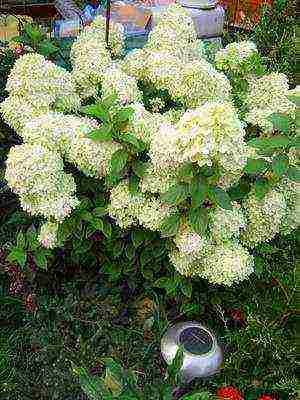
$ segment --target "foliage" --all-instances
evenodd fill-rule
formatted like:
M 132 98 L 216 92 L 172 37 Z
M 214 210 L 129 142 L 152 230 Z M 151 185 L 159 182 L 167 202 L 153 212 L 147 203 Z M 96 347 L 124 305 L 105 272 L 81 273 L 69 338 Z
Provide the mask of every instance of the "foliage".
M 4 46 L 0 46 L 0 78 L 1 76 L 0 85 L 0 97 L 2 98 L 7 96 L 7 92 L 5 90 L 6 84 L 6 80 L 11 68 L 15 61 L 16 57 L 12 49 L 10 49 L 7 47 L 3 45 Z
M 261 17 L 253 32 L 252 38 L 257 45 L 264 58 L 268 68 L 274 71 L 282 72 L 288 75 L 292 87 L 296 84 L 295 77 L 296 79 L 296 45 L 295 34 L 296 22 L 295 18 L 296 2 L 289 0 L 276 0 L 270 4 L 263 7 Z

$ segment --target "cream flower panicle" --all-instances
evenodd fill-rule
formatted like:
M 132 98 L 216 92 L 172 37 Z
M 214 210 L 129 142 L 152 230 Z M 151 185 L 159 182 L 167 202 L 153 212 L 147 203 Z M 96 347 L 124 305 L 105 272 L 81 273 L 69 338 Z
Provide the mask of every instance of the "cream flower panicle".
M 272 131 L 273 125 L 269 118 L 272 114 L 280 113 L 294 116 L 294 114 L 296 107 L 294 103 L 288 99 L 289 91 L 288 78 L 283 73 L 273 73 L 257 78 L 255 77 L 249 80 L 249 91 L 246 100 L 246 104 L 248 108 L 248 112 L 246 115 L 246 121 L 254 125 L 257 125 L 267 132 Z
M 38 240 L 43 247 L 50 249 L 52 249 L 58 246 L 57 233 L 58 235 L 59 224 L 51 222 L 48 221 L 41 226 L 40 231 L 38 238 Z
M 241 41 L 239 42 L 234 42 L 227 45 L 224 49 L 220 49 L 215 55 L 215 62 L 218 69 L 225 71 L 230 71 L 237 72 L 240 68 L 244 62 L 248 61 L 254 54 L 258 54 L 257 48 L 254 42 L 248 41 Z

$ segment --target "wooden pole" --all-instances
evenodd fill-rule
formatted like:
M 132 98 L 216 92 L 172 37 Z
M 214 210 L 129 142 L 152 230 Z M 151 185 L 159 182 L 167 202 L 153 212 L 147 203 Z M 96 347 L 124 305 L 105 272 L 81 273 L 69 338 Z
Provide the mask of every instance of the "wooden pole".
M 109 34 L 111 11 L 111 5 L 110 0 L 107 0 L 106 18 L 106 29 L 105 36 L 106 46 L 109 51 Z

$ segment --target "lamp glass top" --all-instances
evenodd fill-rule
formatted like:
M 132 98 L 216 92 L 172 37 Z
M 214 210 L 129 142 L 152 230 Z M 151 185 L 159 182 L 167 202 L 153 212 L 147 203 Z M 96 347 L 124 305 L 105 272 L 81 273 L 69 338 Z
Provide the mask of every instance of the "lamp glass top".
M 206 330 L 199 327 L 191 327 L 184 329 L 181 333 L 179 337 L 179 341 L 180 343 L 186 351 L 196 355 L 203 355 L 207 353 L 212 349 L 213 345 L 213 339 L 211 335 Z

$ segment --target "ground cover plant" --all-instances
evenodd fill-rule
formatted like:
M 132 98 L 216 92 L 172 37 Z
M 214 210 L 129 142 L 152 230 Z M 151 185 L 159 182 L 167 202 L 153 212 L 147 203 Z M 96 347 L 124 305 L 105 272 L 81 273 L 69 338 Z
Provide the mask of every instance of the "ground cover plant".
M 145 48 L 123 56 L 121 28 L 117 25 L 112 26 L 109 51 L 104 43 L 104 21 L 100 18 L 77 39 L 71 51 L 72 68 L 69 73 L 37 54 L 24 55 L 15 63 L 7 82 L 8 98 L 0 105 L 4 119 L 17 134 L 18 144 L 7 155 L 5 178 L 17 198 L 9 192 L 11 208 L 5 211 L 1 230 L 3 291 L 16 295 L 4 297 L 3 324 L 6 334 L 3 341 L 2 386 L 4 398 L 81 398 L 83 390 L 91 398 L 210 398 L 222 386 L 237 386 L 244 398 L 255 399 L 264 394 L 286 399 L 295 397 L 293 326 L 296 309 L 294 304 L 297 212 L 297 183 L 299 179 L 295 123 L 296 91 L 290 91 L 284 74 L 267 73 L 253 42 L 234 43 L 217 53 L 213 64 L 208 62 L 203 44 L 197 40 L 190 19 L 180 7 L 172 5 L 153 31 Z M 169 323 L 188 318 L 202 320 L 217 331 L 226 353 L 221 375 L 182 388 L 169 372 L 169 380 L 161 381 L 165 366 L 159 356 L 159 340 Z M 19 198 L 21 210 L 14 209 Z M 232 390 L 227 387 L 218 396 Z

